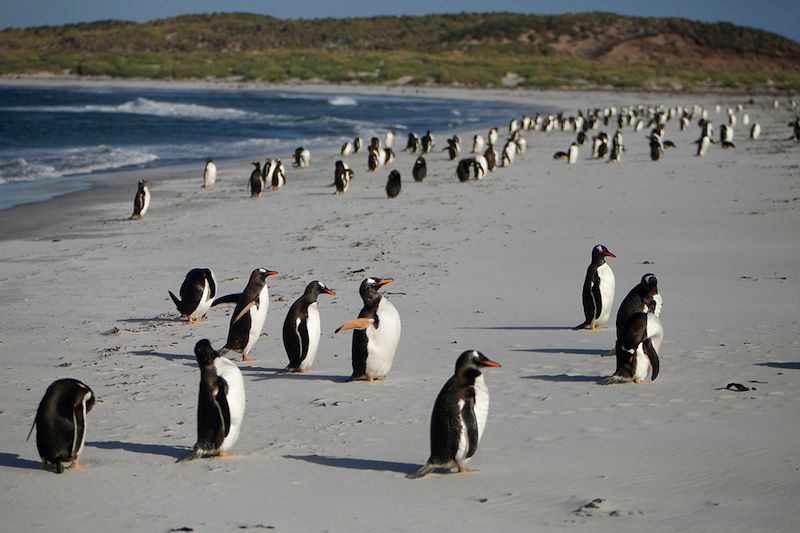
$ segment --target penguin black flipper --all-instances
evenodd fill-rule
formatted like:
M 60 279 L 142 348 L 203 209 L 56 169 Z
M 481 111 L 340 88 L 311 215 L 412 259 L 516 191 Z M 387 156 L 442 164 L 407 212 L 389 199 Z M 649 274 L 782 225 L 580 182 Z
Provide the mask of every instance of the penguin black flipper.
M 286 370 L 299 370 L 300 365 L 307 355 L 309 346 L 309 340 L 307 324 L 307 313 L 298 312 L 298 316 L 293 319 L 294 316 L 291 311 L 284 322 L 283 331 L 283 336 L 284 346 L 289 360 L 289 364 Z
M 296 329 L 297 331 L 300 342 L 300 355 L 298 363 L 298 368 L 300 363 L 305 359 L 308 353 L 309 345 L 309 337 L 307 325 L 307 320 L 301 320 Z
M 353 372 L 350 380 L 365 379 L 367 367 L 368 343 L 368 338 L 365 330 L 357 329 L 353 330 L 352 351 L 352 362 Z
M 592 274 L 592 266 L 590 266 L 585 279 L 582 290 L 582 303 L 584 311 L 584 322 L 572 328 L 575 330 L 583 329 L 590 325 L 595 314 L 599 312 L 595 308 L 595 303 L 596 299 L 599 294 L 599 278 L 595 268 Z
M 227 437 L 229 433 L 231 425 L 231 419 L 229 406 L 227 400 L 227 396 L 229 388 L 227 381 L 223 377 L 219 376 L 217 378 L 217 389 L 216 400 L 221 416 L 223 423 L 224 436 Z
M 479 438 L 477 421 L 475 417 L 474 407 L 475 403 L 475 391 L 471 386 L 466 392 L 463 406 L 461 410 L 461 416 L 467 434 L 468 446 L 466 457 L 469 458 L 473 456 L 477 449 L 478 442 Z
M 435 403 L 431 419 L 430 431 L 431 443 L 431 454 L 426 464 L 437 466 L 450 464 L 457 453 L 460 439 L 461 427 L 461 418 L 457 400 L 455 400 L 455 377 L 451 377 L 439 394 Z
M 222 304 L 238 304 L 238 302 L 241 297 L 242 293 L 233 293 L 217 298 L 212 302 L 211 307 L 213 307 Z
M 650 338 L 648 338 L 642 343 L 642 347 L 644 352 L 647 356 L 649 358 L 652 370 L 651 381 L 655 380 L 659 374 L 660 366 L 659 358 L 657 352 L 654 347 Z
M 592 283 L 591 287 L 592 309 L 593 307 L 592 314 L 589 318 L 590 323 L 592 318 L 596 319 L 599 318 L 602 308 L 602 299 L 600 285 L 600 278 L 595 268 L 594 275 L 591 282 Z

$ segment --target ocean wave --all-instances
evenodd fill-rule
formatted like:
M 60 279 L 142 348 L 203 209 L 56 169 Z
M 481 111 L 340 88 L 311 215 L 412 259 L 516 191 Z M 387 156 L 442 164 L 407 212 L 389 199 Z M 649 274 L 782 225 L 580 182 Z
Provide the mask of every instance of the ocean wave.
M 83 113 L 122 113 L 177 118 L 250 121 L 281 120 L 288 121 L 294 119 L 291 116 L 253 112 L 234 108 L 226 108 L 201 105 L 153 100 L 144 97 L 140 97 L 117 105 L 90 104 L 75 106 L 39 106 L 35 107 L 25 106 L 5 108 L 6 111 Z
M 100 145 L 95 147 L 63 149 L 49 152 L 45 155 L 36 155 L 6 159 L 0 157 L 0 183 L 16 181 L 31 181 L 48 178 L 76 175 L 89 174 L 95 172 L 145 164 L 157 160 L 158 156 L 146 150 L 119 148 Z
M 357 101 L 354 98 L 345 96 L 337 96 L 326 100 L 330 105 L 337 106 L 354 106 L 358 105 Z

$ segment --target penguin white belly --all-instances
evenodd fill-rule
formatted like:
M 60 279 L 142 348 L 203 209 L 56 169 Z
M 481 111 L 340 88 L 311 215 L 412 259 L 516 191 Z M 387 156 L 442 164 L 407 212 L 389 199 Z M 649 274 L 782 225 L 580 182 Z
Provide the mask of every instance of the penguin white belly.
M 571 145 L 568 151 L 568 162 L 569 164 L 573 164 L 577 162 L 578 156 L 578 150 L 576 146 Z
M 257 309 L 255 305 L 249 309 L 251 321 L 248 340 L 247 344 L 243 352 L 248 354 L 257 341 L 261 334 L 266 320 L 269 304 L 269 294 L 267 285 L 265 285 L 261 291 L 259 297 L 259 304 Z
M 469 442 L 466 424 L 465 424 L 461 413 L 465 403 L 464 400 L 459 400 L 458 405 L 459 437 L 459 441 L 455 456 L 455 460 L 458 465 L 463 464 L 468 460 L 467 455 L 469 448 Z
M 653 300 L 655 303 L 655 308 L 653 312 L 653 313 L 656 317 L 660 317 L 661 312 L 663 305 L 663 300 L 660 294 L 656 294 L 653 296 Z M 647 312 L 648 310 L 647 309 L 643 312 Z
M 200 318 L 205 315 L 210 308 L 214 298 L 210 298 L 210 287 L 207 279 L 204 283 L 204 287 L 202 295 L 200 300 L 196 308 L 189 316 L 190 319 L 196 319 Z
M 80 443 L 74 442 L 73 445 L 73 458 L 76 462 L 78 458 L 85 445 L 86 427 L 87 401 L 93 397 L 91 391 L 84 395 L 82 402 L 82 410 L 84 427 Z M 78 427 L 77 426 L 77 421 L 73 419 L 73 426 L 74 434 L 77 438 Z
M 613 272 L 608 264 L 605 263 L 596 269 L 600 280 L 601 306 L 599 317 L 592 321 L 592 325 L 597 324 L 603 325 L 607 323 L 610 317 L 611 311 L 613 304 L 615 289 L 615 278 Z
M 228 392 L 226 397 L 229 408 L 231 422 L 229 431 L 220 448 L 221 451 L 226 451 L 232 447 L 238 439 L 245 410 L 246 402 L 243 377 L 237 365 L 224 357 L 219 357 L 215 360 L 214 365 L 218 376 L 224 378 L 228 385 Z
M 366 375 L 370 378 L 381 378 L 386 376 L 391 368 L 394 356 L 398 345 L 401 332 L 401 323 L 399 314 L 394 306 L 385 298 L 381 298 L 377 312 L 380 320 L 379 327 L 369 326 L 366 331 L 368 341 L 367 348 Z
M 635 365 L 633 379 L 637 382 L 645 381 L 649 373 L 651 373 L 651 363 L 648 357 L 644 352 L 641 343 L 635 351 Z
M 313 364 L 319 345 L 321 330 L 321 324 L 317 301 L 308 306 L 308 316 L 306 324 L 308 335 L 308 340 L 309 344 L 306 358 L 300 363 L 300 371 L 306 371 Z
M 204 186 L 207 188 L 211 188 L 215 184 L 217 171 L 216 167 L 213 163 L 206 166 L 204 177 Z
M 141 216 L 144 216 L 149 207 L 151 198 L 150 192 L 148 187 L 144 187 L 144 201 L 143 206 L 140 213 Z
M 489 391 L 482 374 L 476 378 L 474 383 L 475 397 L 474 411 L 478 429 L 478 442 L 482 438 L 483 432 L 488 418 L 489 404 Z
M 656 315 L 649 313 L 647 316 L 647 326 L 646 330 L 647 338 L 651 339 L 651 342 L 657 354 L 661 354 L 661 348 L 664 333 L 663 326 L 660 320 Z

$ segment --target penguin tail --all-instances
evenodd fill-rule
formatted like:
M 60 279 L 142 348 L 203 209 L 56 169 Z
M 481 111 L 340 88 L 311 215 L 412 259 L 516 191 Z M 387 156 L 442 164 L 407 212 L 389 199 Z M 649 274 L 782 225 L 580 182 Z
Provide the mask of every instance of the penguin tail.
M 38 412 L 36 417 L 35 417 L 31 427 L 28 435 L 26 438 L 26 442 L 29 440 L 37 421 L 38 417 Z
M 572 328 L 574 330 L 579 330 L 587 328 L 589 326 L 589 322 L 584 322 Z
M 599 383 L 602 385 L 609 385 L 625 383 L 633 381 L 629 378 L 624 377 L 617 374 L 613 374 L 604 380 Z
M 176 463 L 181 463 L 185 462 L 202 457 L 202 452 L 199 448 L 194 448 L 180 458 L 176 460 Z
M 426 476 L 435 470 L 436 467 L 437 466 L 431 463 L 427 463 L 421 467 L 418 471 L 406 475 L 406 479 L 418 479 L 422 478 Z
M 171 291 L 168 291 L 169 294 L 176 307 L 177 307 L 180 312 L 180 310 L 182 306 L 181 304 L 181 300 L 176 297 Z

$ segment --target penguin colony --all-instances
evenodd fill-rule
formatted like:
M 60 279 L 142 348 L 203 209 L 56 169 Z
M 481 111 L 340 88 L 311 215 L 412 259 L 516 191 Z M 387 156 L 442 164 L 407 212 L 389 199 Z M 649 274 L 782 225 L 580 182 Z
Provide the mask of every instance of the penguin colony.
M 218 284 L 214 273 L 209 268 L 192 268 L 185 276 L 178 295 L 167 291 L 179 313 L 192 324 L 200 324 L 213 306 L 233 304 L 227 339 L 218 351 L 207 338 L 197 342 L 193 350 L 200 373 L 197 408 L 197 443 L 178 462 L 205 457 L 228 456 L 242 429 L 246 402 L 243 376 L 237 365 L 225 356 L 230 351 L 242 353 L 242 361 L 253 361 L 250 355 L 266 323 L 269 306 L 268 278 L 279 273 L 265 268 L 254 268 L 243 291 L 217 298 Z M 526 132 L 575 132 L 576 138 L 565 152 L 557 152 L 553 157 L 573 165 L 579 162 L 579 148 L 592 138 L 590 159 L 620 163 L 624 150 L 622 129 L 627 127 L 638 133 L 647 126 L 651 161 L 658 161 L 676 144 L 664 138 L 666 125 L 675 118 L 683 132 L 695 121 L 700 131 L 695 155 L 703 157 L 716 142 L 708 110 L 696 105 L 690 108 L 640 105 L 633 107 L 581 110 L 575 115 L 525 116 L 509 121 L 507 140 L 500 146 L 500 127 L 491 128 L 485 136 L 474 134 L 470 157 L 459 160 L 454 171 L 458 181 L 480 180 L 499 167 L 511 166 L 527 149 Z M 489 393 L 481 369 L 501 367 L 478 350 L 465 350 L 456 360 L 454 373 L 445 383 L 435 401 L 430 421 L 430 454 L 425 464 L 407 478 L 422 478 L 438 468 L 467 472 L 467 462 L 474 456 L 488 421 Z M 645 273 L 620 304 L 615 320 L 616 342 L 609 354 L 616 357 L 616 369 L 602 384 L 652 381 L 659 377 L 664 328 L 660 318 L 663 302 L 654 273 Z M 97 400 L 91 388 L 79 380 L 67 378 L 54 381 L 47 389 L 39 405 L 28 438 L 36 428 L 36 445 L 44 468 L 58 473 L 80 466 L 78 460 L 86 438 L 88 414 Z M 401 319 L 396 307 L 378 290 L 394 281 L 390 278 L 367 277 L 358 288 L 364 305 L 356 318 L 336 328 L 336 333 L 352 330 L 351 381 L 384 381 L 391 369 L 401 336 Z M 290 307 L 283 323 L 282 337 L 289 364 L 282 372 L 303 373 L 310 371 L 319 349 L 322 329 L 317 298 L 323 294 L 335 297 L 337 292 L 315 279 Z M 615 294 L 615 277 L 606 259 L 616 257 L 604 244 L 594 246 L 581 290 L 584 321 L 573 329 L 603 330 L 610 318 Z M 256 160 L 248 182 L 251 196 L 256 198 L 269 188 L 278 192 L 286 183 L 285 169 L 279 158 L 267 159 L 263 166 Z M 382 140 L 373 136 L 368 147 L 367 167 L 370 172 L 393 163 L 395 132 L 389 130 Z M 429 130 L 421 138 L 410 132 L 404 150 L 412 154 L 434 154 L 435 137 Z M 131 220 L 143 220 L 150 204 L 149 181 L 139 181 Z M 337 196 L 346 193 L 355 172 L 341 159 L 335 163 L 334 184 Z M 727 121 L 719 127 L 719 146 L 733 150 L 737 112 L 729 108 Z M 204 165 L 202 189 L 212 190 L 217 180 L 217 165 L 209 157 Z M 398 197 L 401 186 L 399 170 L 391 170 L 385 190 L 389 199 Z M 298 146 L 293 155 L 294 167 L 303 169 L 311 166 L 310 150 Z M 411 173 L 418 184 L 429 174 L 425 156 L 417 156 Z M 360 152 L 362 145 L 360 136 L 343 144 L 339 153 L 344 159 Z M 461 153 L 461 139 L 455 134 L 443 150 L 451 162 Z M 800 143 L 800 117 L 787 124 L 793 130 L 790 139 Z M 761 125 L 753 122 L 748 137 L 753 140 L 761 138 Z M 615 123 L 617 129 L 611 138 L 604 131 L 592 132 Z M 750 113 L 742 114 L 742 125 L 750 125 Z

